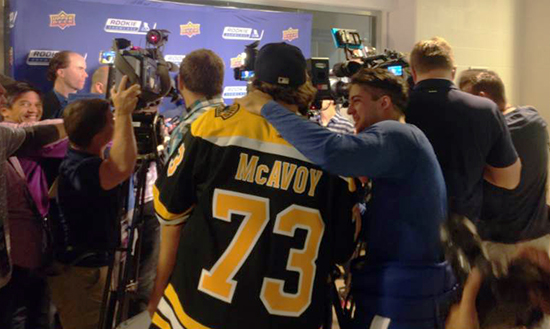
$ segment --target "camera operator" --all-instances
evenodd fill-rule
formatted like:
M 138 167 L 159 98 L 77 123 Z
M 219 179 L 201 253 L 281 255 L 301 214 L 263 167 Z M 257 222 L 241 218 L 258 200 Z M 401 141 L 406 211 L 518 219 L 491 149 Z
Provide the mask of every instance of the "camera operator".
M 64 239 L 65 249 L 56 256 L 62 270 L 60 275 L 49 277 L 48 281 L 52 291 L 52 298 L 59 311 L 61 322 L 64 329 L 96 329 L 99 322 L 100 309 L 110 255 L 119 244 L 120 236 L 120 226 L 117 222 L 119 211 L 119 193 L 123 191 L 120 184 L 133 174 L 137 153 L 131 115 L 137 104 L 140 87 L 136 85 L 126 88 L 128 77 L 123 77 L 117 91 L 114 87 L 111 91 L 114 107 L 114 122 L 108 101 L 97 99 L 76 101 L 68 106 L 63 115 L 65 128 L 69 137 L 70 147 L 60 169 L 58 196 L 62 226 L 65 233 Z M 105 147 L 112 139 L 113 143 L 108 158 L 104 158 Z
M 224 106 L 224 102 L 221 96 L 223 90 L 224 68 L 223 60 L 214 52 L 207 49 L 198 49 L 186 55 L 179 68 L 178 83 L 179 90 L 187 107 L 185 116 L 177 127 L 172 131 L 170 140 L 167 151 L 169 156 L 175 152 L 176 147 L 180 144 L 189 125 L 194 121 L 208 109 L 212 107 Z
M 550 225 L 548 209 L 546 201 L 547 196 L 548 148 L 549 138 L 547 130 L 547 123 L 532 106 L 513 106 L 507 103 L 504 84 L 498 75 L 492 71 L 479 72 L 461 87 L 464 91 L 487 98 L 496 103 L 500 111 L 504 115 L 515 147 L 522 162 L 520 183 L 514 190 L 508 190 L 499 188 L 488 183 L 484 183 L 483 206 L 477 229 L 481 238 L 489 241 L 486 246 L 489 257 L 505 266 L 516 250 L 520 245 L 529 244 L 547 251 L 550 246 Z
M 442 173 L 432 148 L 424 134 L 414 126 L 399 122 L 407 103 L 407 88 L 403 79 L 383 69 L 373 69 L 363 68 L 351 78 L 348 113 L 354 118 L 357 135 L 344 135 L 331 132 L 294 116 L 282 106 L 272 101 L 270 97 L 257 91 L 245 97 L 241 102 L 246 109 L 259 113 L 269 121 L 283 137 L 309 159 L 334 174 L 359 177 L 366 176 L 372 180 L 372 197 L 364 220 L 362 236 L 366 243 L 367 254 L 364 266 L 352 272 L 352 294 L 356 304 L 354 327 L 364 328 L 385 318 L 389 318 L 389 328 L 434 328 L 444 320 L 437 315 L 438 302 L 443 301 L 454 283 L 447 264 L 441 262 L 443 254 L 439 233 L 439 226 L 446 218 L 446 195 Z
M 47 93 L 44 98 L 44 110 L 43 119 L 57 118 L 61 118 L 64 110 L 68 103 L 68 95 L 83 89 L 88 74 L 86 72 L 86 60 L 80 54 L 67 50 L 56 53 L 50 61 L 46 78 L 54 83 L 53 90 Z
M 415 85 L 410 95 L 410 102 L 406 112 L 407 122 L 415 125 L 423 131 L 431 143 L 440 163 L 446 182 L 450 211 L 467 217 L 476 224 L 480 217 L 483 198 L 483 179 L 500 188 L 513 189 L 519 184 L 521 164 L 513 145 L 503 116 L 493 102 L 460 91 L 452 82 L 455 74 L 454 59 L 451 47 L 445 39 L 435 38 L 418 42 L 414 47 L 410 56 L 411 72 Z
M 170 160 L 167 170 L 158 177 L 155 193 L 155 209 L 163 227 L 162 243 L 168 254 L 162 255 L 159 266 L 172 275 L 153 317 L 153 328 L 179 327 L 181 322 L 186 327 L 245 328 L 320 328 L 327 308 L 328 276 L 334 263 L 346 261 L 353 251 L 355 225 L 352 221 L 354 181 L 331 175 L 318 169 L 279 136 L 276 130 L 262 118 L 245 110 L 246 106 L 237 101 L 233 106 L 210 109 L 193 123 Z M 271 43 L 259 50 L 255 64 L 256 72 L 251 88 L 264 91 L 293 110 L 291 115 L 298 117 L 295 112 L 305 114 L 316 93 L 307 76 L 305 59 L 299 48 L 283 43 Z
M 318 114 L 314 115 L 310 120 L 317 123 L 322 126 L 334 132 L 345 134 L 355 134 L 355 129 L 352 123 L 345 117 L 339 113 L 339 110 L 333 100 L 323 100 L 321 108 Z

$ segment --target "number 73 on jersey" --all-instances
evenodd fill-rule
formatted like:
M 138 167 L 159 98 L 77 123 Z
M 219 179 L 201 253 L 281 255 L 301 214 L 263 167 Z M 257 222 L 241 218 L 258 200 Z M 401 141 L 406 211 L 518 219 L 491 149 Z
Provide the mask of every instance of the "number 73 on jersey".
M 203 269 L 200 278 L 198 289 L 206 294 L 230 304 L 238 284 L 234 278 L 247 259 L 269 222 L 269 199 L 251 195 L 216 188 L 213 199 L 213 216 L 221 221 L 231 222 L 231 215 L 236 214 L 244 216 L 243 220 L 229 245 L 211 269 Z M 284 291 L 284 281 L 274 278 L 264 277 L 260 297 L 269 314 L 298 317 L 310 306 L 316 270 L 316 261 L 324 231 L 324 224 L 319 210 L 297 205 L 292 205 L 277 214 L 272 233 L 293 237 L 297 228 L 307 231 L 304 247 L 300 249 L 290 249 L 286 269 L 300 273 L 297 293 L 288 293 Z

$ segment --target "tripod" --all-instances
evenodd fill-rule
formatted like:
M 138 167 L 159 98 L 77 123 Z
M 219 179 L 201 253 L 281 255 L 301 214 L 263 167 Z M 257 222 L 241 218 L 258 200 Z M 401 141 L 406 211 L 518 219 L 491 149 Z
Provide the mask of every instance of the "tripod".
M 128 242 L 126 246 L 122 246 L 116 250 L 120 256 L 118 261 L 114 254 L 111 255 L 110 263 L 107 276 L 107 281 L 104 291 L 101 312 L 99 329 L 110 329 L 117 326 L 128 318 L 129 302 L 136 294 L 139 282 L 138 282 L 143 235 L 145 199 L 147 186 L 147 176 L 148 170 L 152 163 L 156 164 L 159 171 L 162 167 L 160 160 L 156 153 L 152 153 L 141 156 L 141 154 L 138 159 L 138 167 L 134 175 L 136 179 L 135 196 L 135 202 L 132 219 L 128 227 Z M 112 288 L 113 278 L 117 265 L 118 268 L 117 286 Z M 129 191 L 129 183 L 127 187 Z

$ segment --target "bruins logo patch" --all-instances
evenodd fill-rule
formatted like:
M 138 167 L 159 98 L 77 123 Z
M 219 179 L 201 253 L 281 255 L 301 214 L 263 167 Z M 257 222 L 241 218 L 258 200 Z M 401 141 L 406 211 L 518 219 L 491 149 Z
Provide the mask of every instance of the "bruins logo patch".
M 240 108 L 240 104 L 233 104 L 233 105 L 225 107 L 217 107 L 215 116 L 220 117 L 225 120 L 228 119 L 237 113 Z

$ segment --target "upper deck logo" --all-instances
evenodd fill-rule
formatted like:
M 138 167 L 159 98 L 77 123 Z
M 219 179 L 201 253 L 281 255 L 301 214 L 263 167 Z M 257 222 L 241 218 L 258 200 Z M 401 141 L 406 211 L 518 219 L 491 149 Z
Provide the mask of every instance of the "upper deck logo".
M 195 24 L 190 21 L 186 24 L 182 25 L 180 25 L 180 35 L 182 35 L 186 36 L 190 38 L 196 35 L 202 34 L 200 29 L 201 25 L 199 24 Z
M 50 61 L 59 50 L 31 50 L 27 58 L 27 65 L 34 66 L 48 66 Z
M 233 58 L 230 59 L 230 67 L 232 68 L 236 68 L 241 67 L 244 63 L 244 58 L 242 54 L 239 54 L 237 57 Z
M 224 39 L 233 40 L 262 40 L 264 34 L 264 30 L 261 30 L 261 34 L 257 29 L 238 27 L 225 27 L 222 36 Z
M 133 34 L 144 35 L 152 29 L 155 29 L 157 24 L 155 22 L 152 27 L 147 22 L 143 22 L 139 20 L 132 20 L 112 18 L 108 18 L 105 25 L 104 30 L 105 32 L 114 33 Z
M 51 15 L 50 16 L 50 27 L 58 27 L 62 30 L 63 30 L 68 27 L 75 26 L 76 24 L 76 14 L 68 14 L 63 11 L 62 10 L 59 14 Z
M 282 39 L 286 41 L 291 42 L 294 40 L 299 38 L 299 29 L 293 29 L 291 26 L 289 29 L 282 31 L 283 36 Z

